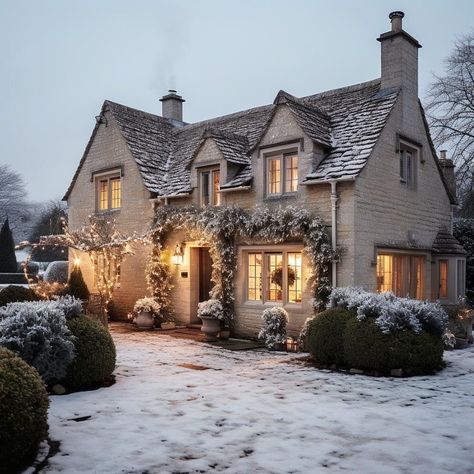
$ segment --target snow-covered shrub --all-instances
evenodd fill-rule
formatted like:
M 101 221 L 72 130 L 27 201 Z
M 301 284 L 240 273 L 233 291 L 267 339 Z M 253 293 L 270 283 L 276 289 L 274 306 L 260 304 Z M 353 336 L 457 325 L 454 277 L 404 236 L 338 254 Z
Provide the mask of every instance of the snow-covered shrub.
M 446 326 L 448 318 L 446 313 L 439 303 L 396 297 L 392 292 L 380 293 L 370 293 L 358 288 L 348 288 L 337 288 L 332 291 L 329 303 L 331 307 L 341 307 L 356 311 L 358 320 L 362 321 L 367 318 L 375 318 L 375 323 L 384 334 L 398 331 L 407 330 L 419 335 L 422 331 L 441 336 Z
M 53 283 L 51 282 L 67 283 L 68 277 L 68 261 L 55 261 L 50 263 L 46 271 L 45 272 L 43 277 L 46 282 Z
M 263 311 L 262 316 L 263 324 L 258 336 L 259 340 L 263 340 L 267 349 L 275 349 L 276 346 L 280 344 L 286 344 L 286 326 L 289 320 L 288 313 L 284 308 L 275 306 L 275 307 L 268 308 Z
M 222 321 L 224 318 L 224 313 L 222 304 L 220 300 L 211 298 L 211 299 L 199 303 L 198 306 L 197 316 L 201 319 L 217 319 Z
M 354 318 L 353 312 L 343 308 L 331 308 L 317 315 L 309 322 L 306 343 L 308 350 L 316 361 L 321 364 L 328 365 L 335 364 L 339 366 L 345 364 L 344 349 L 344 334 L 346 325 L 349 320 Z
M 0 422 L 0 461 L 1 471 L 5 473 L 23 472 L 24 468 L 34 460 L 39 444 L 47 435 L 47 424 L 48 396 L 42 380 L 36 371 L 12 352 L 4 348 L 0 348 L 0 407 L 1 411 Z
M 0 309 L 0 346 L 5 347 L 16 353 L 36 369 L 47 384 L 60 380 L 66 375 L 67 369 L 74 357 L 74 337 L 67 327 L 65 313 L 73 314 L 77 309 L 71 298 L 68 302 L 63 299 L 49 302 L 34 302 L 12 303 Z
M 456 344 L 456 337 L 449 329 L 445 329 L 445 330 L 442 335 L 442 339 L 445 350 L 452 350 L 455 348 Z
M 135 313 L 146 312 L 151 313 L 155 315 L 159 313 L 161 307 L 159 303 L 152 297 L 143 297 L 145 298 L 138 299 L 135 304 L 133 309 Z
M 309 327 L 310 322 L 317 316 L 314 315 L 309 317 L 305 320 L 305 321 L 301 330 L 299 334 L 297 342 L 298 342 L 298 348 L 300 352 L 309 352 L 309 349 L 307 343 L 307 338 Z

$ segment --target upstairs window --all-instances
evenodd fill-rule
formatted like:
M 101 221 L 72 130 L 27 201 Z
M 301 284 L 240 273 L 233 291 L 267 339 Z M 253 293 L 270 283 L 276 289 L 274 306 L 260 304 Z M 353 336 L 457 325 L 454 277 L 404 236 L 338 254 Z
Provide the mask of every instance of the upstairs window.
M 400 151 L 400 179 L 401 183 L 407 187 L 414 187 L 416 183 L 416 154 L 414 151 L 402 148 Z
M 219 169 L 209 170 L 199 172 L 200 182 L 200 202 L 201 206 L 218 206 L 221 204 L 220 185 L 220 173 Z
M 287 154 L 280 154 L 267 157 L 266 164 L 267 196 L 273 196 L 298 192 L 298 155 L 295 153 L 289 153 Z
M 121 194 L 121 178 L 119 173 L 115 173 L 113 174 L 104 176 L 96 177 L 96 183 L 97 203 L 96 207 L 98 211 L 116 210 L 121 208 L 122 199 Z

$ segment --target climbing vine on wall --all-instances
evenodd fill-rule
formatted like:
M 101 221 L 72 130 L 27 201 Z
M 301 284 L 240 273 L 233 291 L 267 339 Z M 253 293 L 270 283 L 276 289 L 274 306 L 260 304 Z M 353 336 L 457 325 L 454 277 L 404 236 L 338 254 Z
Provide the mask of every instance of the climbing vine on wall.
M 302 241 L 312 267 L 311 283 L 313 296 L 313 308 L 318 311 L 324 308 L 330 291 L 329 270 L 334 255 L 325 226 L 320 218 L 311 214 L 306 210 L 294 207 L 276 208 L 259 207 L 252 211 L 247 211 L 235 206 L 197 208 L 193 206 L 185 207 L 173 207 L 165 206 L 157 209 L 154 222 L 153 237 L 154 245 L 147 276 L 152 293 L 156 295 L 164 292 L 170 296 L 170 289 L 169 269 L 167 279 L 159 279 L 150 277 L 155 273 L 160 273 L 163 269 L 163 263 L 160 254 L 170 230 L 184 230 L 192 240 L 197 240 L 208 246 L 213 264 L 211 279 L 214 285 L 209 297 L 220 299 L 223 305 L 225 320 L 230 324 L 233 318 L 234 308 L 234 290 L 233 285 L 236 268 L 236 244 L 248 241 L 269 244 L 275 244 L 291 241 Z M 171 306 L 170 297 L 167 304 Z

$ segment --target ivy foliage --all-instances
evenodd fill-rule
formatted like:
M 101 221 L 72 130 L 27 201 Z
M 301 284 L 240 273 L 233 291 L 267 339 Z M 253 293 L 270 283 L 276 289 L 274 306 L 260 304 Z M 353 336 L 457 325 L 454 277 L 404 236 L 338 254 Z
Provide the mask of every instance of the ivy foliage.
M 159 280 L 153 277 L 154 273 L 161 274 L 164 268 L 160 255 L 170 231 L 185 230 L 190 239 L 199 241 L 209 247 L 213 267 L 211 278 L 214 285 L 209 297 L 221 300 L 225 321 L 231 322 L 234 312 L 234 290 L 233 285 L 236 268 L 236 244 L 245 242 L 273 244 L 294 241 L 303 241 L 304 250 L 310 260 L 312 269 L 311 281 L 313 297 L 313 307 L 318 312 L 325 307 L 330 292 L 329 269 L 335 254 L 331 246 L 326 227 L 320 217 L 312 215 L 307 210 L 292 206 L 275 208 L 257 207 L 251 212 L 236 206 L 211 207 L 199 208 L 194 206 L 178 207 L 163 206 L 157 209 L 154 222 L 152 259 L 148 269 L 148 279 L 153 294 L 170 294 L 170 278 Z M 166 303 L 171 306 L 170 297 Z

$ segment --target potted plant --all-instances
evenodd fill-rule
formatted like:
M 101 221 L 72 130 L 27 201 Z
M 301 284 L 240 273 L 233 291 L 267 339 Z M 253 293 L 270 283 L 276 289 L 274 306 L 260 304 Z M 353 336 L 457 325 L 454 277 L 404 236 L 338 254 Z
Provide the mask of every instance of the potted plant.
M 210 342 L 217 340 L 217 335 L 220 331 L 221 321 L 225 320 L 221 301 L 217 299 L 210 299 L 200 303 L 199 302 L 197 316 L 202 320 L 203 324 L 200 330 L 206 335 L 205 340 Z
M 154 317 L 159 313 L 160 309 L 160 305 L 154 298 L 150 297 L 145 297 L 136 301 L 134 308 L 134 312 L 138 315 L 135 319 L 135 323 L 139 329 L 152 329 L 154 326 Z
M 281 307 L 275 306 L 264 310 L 262 315 L 263 325 L 258 336 L 260 340 L 263 340 L 267 349 L 272 350 L 282 351 L 286 350 L 286 342 L 287 338 L 286 331 L 286 326 L 289 320 L 287 311 Z

